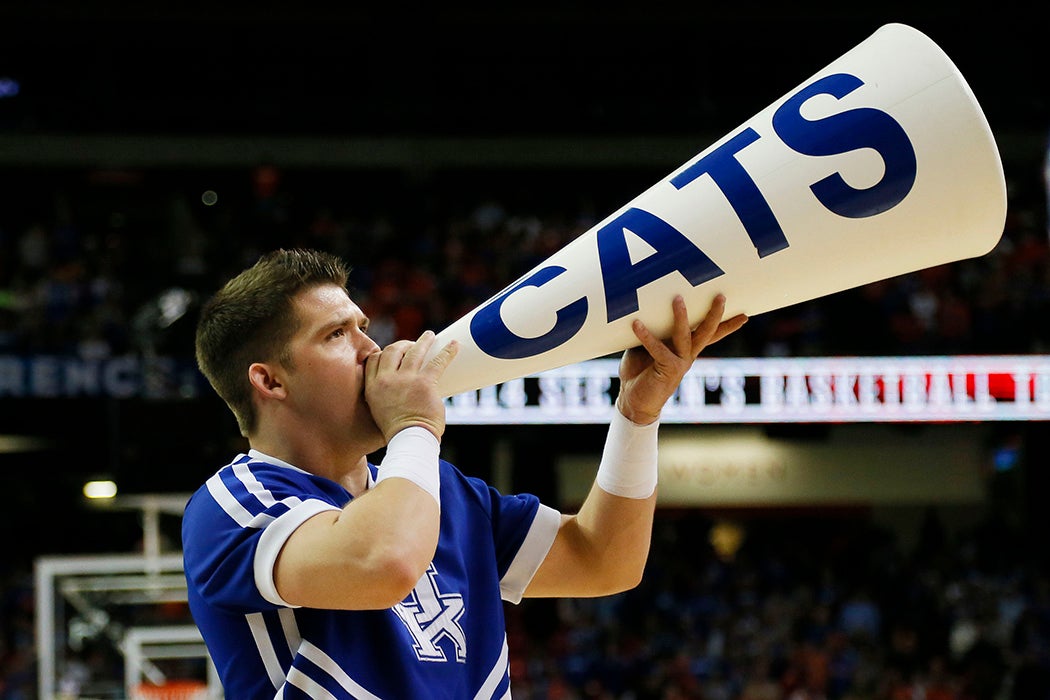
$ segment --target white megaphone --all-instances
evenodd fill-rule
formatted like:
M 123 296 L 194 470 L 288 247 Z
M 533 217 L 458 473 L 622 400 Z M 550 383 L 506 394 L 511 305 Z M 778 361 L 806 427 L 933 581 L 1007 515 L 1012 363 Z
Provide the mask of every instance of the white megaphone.
M 726 319 L 738 313 L 758 314 L 894 276 L 988 253 L 1004 231 L 1007 201 L 1002 162 L 985 116 L 962 75 L 941 49 L 920 31 L 900 24 L 889 24 L 574 240 L 499 293 L 440 332 L 433 352 L 455 338 L 461 346 L 438 386 L 445 397 L 618 352 L 638 344 L 630 323 L 640 317 L 657 336 L 666 336 L 672 326 L 671 298 L 679 292 L 686 298 L 692 323 L 698 323 L 717 292 L 727 295 Z

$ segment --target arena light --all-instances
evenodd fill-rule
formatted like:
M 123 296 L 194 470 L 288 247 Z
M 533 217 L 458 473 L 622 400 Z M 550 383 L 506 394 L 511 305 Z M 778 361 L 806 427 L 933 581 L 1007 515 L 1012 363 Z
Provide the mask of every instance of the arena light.
M 84 496 L 91 500 L 106 500 L 114 498 L 117 494 L 118 490 L 117 485 L 114 481 L 107 479 L 99 479 L 97 480 L 91 480 L 85 483 L 82 490 Z

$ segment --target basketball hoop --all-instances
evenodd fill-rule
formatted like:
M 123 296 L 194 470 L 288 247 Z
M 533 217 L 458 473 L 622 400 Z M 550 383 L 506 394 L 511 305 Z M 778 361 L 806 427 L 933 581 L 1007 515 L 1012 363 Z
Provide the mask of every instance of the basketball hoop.
M 142 683 L 134 688 L 131 700 L 209 700 L 209 689 L 208 684 L 197 680 L 170 680 L 159 685 L 151 683 Z

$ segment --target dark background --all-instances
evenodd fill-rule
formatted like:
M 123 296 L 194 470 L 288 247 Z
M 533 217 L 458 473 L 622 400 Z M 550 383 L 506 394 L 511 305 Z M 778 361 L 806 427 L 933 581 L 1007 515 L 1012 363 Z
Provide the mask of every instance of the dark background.
M 971 12 L 947 2 L 815 3 L 531 3 L 515 6 L 462 4 L 418 9 L 395 4 L 363 9 L 355 3 L 152 3 L 7 0 L 0 8 L 0 67 L 25 86 L 19 109 L 4 114 L 5 124 L 22 129 L 84 132 L 272 134 L 276 133 L 500 135 L 725 133 L 889 22 L 905 22 L 926 33 L 946 51 L 970 83 L 995 129 L 1047 129 L 1045 22 L 1031 9 L 1013 9 L 1012 4 L 986 4 Z

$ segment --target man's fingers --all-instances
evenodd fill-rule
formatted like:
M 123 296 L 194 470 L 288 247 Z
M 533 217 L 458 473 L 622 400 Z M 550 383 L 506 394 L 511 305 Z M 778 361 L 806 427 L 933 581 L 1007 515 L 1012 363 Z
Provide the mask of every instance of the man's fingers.
M 380 372 L 396 371 L 400 366 L 404 355 L 411 343 L 407 341 L 401 340 L 392 343 L 383 348 L 372 353 L 366 358 L 365 367 L 366 380 L 374 380 Z
M 390 370 L 397 369 L 401 364 L 405 355 L 411 346 L 411 341 L 402 340 L 393 342 L 382 349 L 378 354 L 377 370 Z
M 679 357 L 696 357 L 707 345 L 711 345 L 741 328 L 749 318 L 743 313 L 726 320 L 722 319 L 726 305 L 726 297 L 719 292 L 712 300 L 708 312 L 694 330 L 690 330 L 688 323 L 688 313 L 685 299 L 679 294 L 672 301 L 674 324 L 669 342 L 665 343 L 652 334 L 641 320 L 635 318 L 632 327 L 636 337 L 655 359 L 660 353 L 672 352 Z
M 376 350 L 368 355 L 365 360 L 365 366 L 364 371 L 366 386 L 373 381 L 378 373 L 382 350 Z
M 722 319 L 725 310 L 726 300 L 725 296 L 719 292 L 713 299 L 706 315 L 699 325 L 697 330 L 702 330 L 709 334 L 714 333 Z
M 632 329 L 638 339 L 651 356 L 655 357 L 660 353 L 669 351 L 663 342 L 654 335 L 640 319 L 635 319 L 632 323 Z
M 423 365 L 424 359 L 429 355 L 436 340 L 436 335 L 433 331 L 427 330 L 420 337 L 408 352 L 402 364 L 409 363 L 414 368 L 431 372 L 436 371 L 439 377 L 443 373 L 457 353 L 459 348 L 458 340 L 451 340 Z
M 409 344 L 401 361 L 401 366 L 408 368 L 418 368 L 422 366 L 423 361 L 434 341 L 435 335 L 432 330 L 425 330 L 415 342 Z
M 721 322 L 707 344 L 713 344 L 741 328 L 747 321 L 749 317 L 744 314 L 739 314 L 729 319 Z
M 428 363 L 428 367 L 436 368 L 442 372 L 447 368 L 458 352 L 459 348 L 458 340 L 453 339 L 444 346 L 438 352 Z
M 397 341 L 374 353 L 366 361 L 366 380 L 373 379 L 381 372 L 395 372 L 400 370 L 435 373 L 440 376 L 448 366 L 459 350 L 458 340 L 451 340 L 424 365 L 424 361 L 435 341 L 436 337 L 433 331 L 427 330 L 415 342 L 406 340 Z
M 690 352 L 692 334 L 690 330 L 688 318 L 688 310 L 684 298 L 680 295 L 676 295 L 672 302 L 672 306 L 674 318 L 674 323 L 671 340 L 675 353 L 680 356 L 684 356 Z
M 722 323 L 722 318 L 725 309 L 726 299 L 724 295 L 720 293 L 713 298 L 708 311 L 691 335 L 691 347 L 692 353 L 695 357 L 705 346 L 711 343 L 717 334 Z

